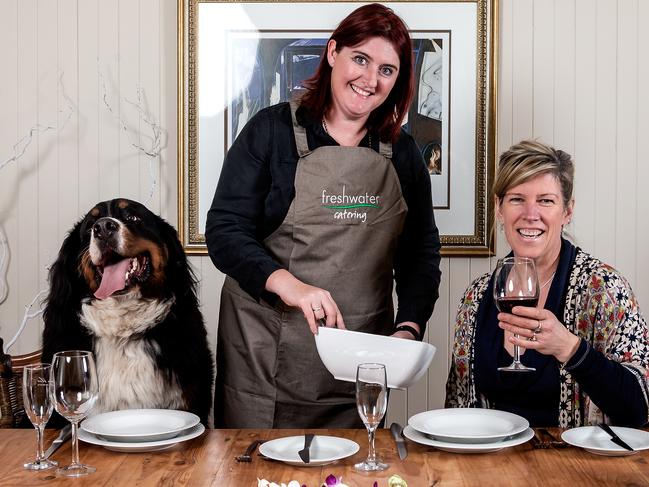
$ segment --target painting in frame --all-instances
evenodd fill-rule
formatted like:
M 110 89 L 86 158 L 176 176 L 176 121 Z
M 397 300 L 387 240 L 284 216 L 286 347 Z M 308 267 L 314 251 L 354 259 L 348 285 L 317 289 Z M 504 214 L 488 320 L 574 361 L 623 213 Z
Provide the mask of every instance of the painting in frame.
M 216 187 L 225 154 L 243 126 L 261 108 L 299 96 L 303 82 L 316 68 L 329 36 L 339 21 L 363 3 L 330 1 L 276 2 L 243 2 L 212 0 L 180 0 L 179 5 L 179 146 L 178 187 L 179 233 L 185 249 L 190 254 L 206 254 L 204 231 L 206 216 Z M 413 136 L 429 169 L 436 219 L 443 246 L 442 255 L 493 255 L 493 206 L 487 190 L 493 176 L 495 152 L 495 71 L 497 0 L 433 1 L 434 2 L 383 1 L 406 21 L 412 36 L 416 84 L 415 97 L 404 126 Z

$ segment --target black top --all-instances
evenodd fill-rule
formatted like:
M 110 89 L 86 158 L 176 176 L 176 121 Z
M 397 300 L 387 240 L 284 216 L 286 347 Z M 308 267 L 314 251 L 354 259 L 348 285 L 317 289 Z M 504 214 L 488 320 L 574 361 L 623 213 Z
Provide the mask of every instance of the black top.
M 557 425 L 560 396 L 560 381 L 559 364 L 553 356 L 544 354 L 532 349 L 526 350 L 521 356 L 521 362 L 526 366 L 535 368 L 535 371 L 521 372 L 498 371 L 498 368 L 508 366 L 513 360 L 503 345 L 504 341 L 504 330 L 499 327 L 497 318 L 498 310 L 493 301 L 493 276 L 479 308 L 477 322 L 475 342 L 475 371 L 476 389 L 489 400 L 491 407 L 523 416 L 535 427 Z M 573 265 L 576 251 L 575 247 L 563 240 L 557 271 L 550 287 L 544 307 L 558 317 L 563 316 L 565 304 L 565 291 L 570 269 Z
M 476 390 L 488 399 L 491 407 L 517 414 L 526 418 L 532 426 L 557 426 L 559 418 L 560 384 L 559 363 L 553 356 L 544 355 L 530 348 L 521 357 L 522 364 L 536 368 L 536 372 L 500 372 L 496 368 L 510 365 L 512 358 L 503 347 L 504 331 L 498 327 L 497 309 L 493 302 L 492 293 L 493 280 L 492 278 L 478 309 L 475 343 L 475 369 Z M 608 359 L 605 355 L 591 347 L 588 341 L 581 339 L 578 349 L 564 366 L 598 407 L 617 425 L 642 426 L 646 423 L 647 411 L 642 388 L 631 371 L 619 363 Z M 559 319 L 563 316 L 570 272 L 573 268 L 577 249 L 563 238 L 561 252 L 556 273 L 549 290 L 544 308 L 553 312 Z
M 289 103 L 282 103 L 261 110 L 245 126 L 227 153 L 212 205 L 208 213 L 205 234 L 210 257 L 217 268 L 237 281 L 241 288 L 257 300 L 261 298 L 272 301 L 278 298 L 264 290 L 269 274 L 283 267 L 269 256 L 262 243 L 284 220 L 295 194 L 294 181 L 298 158 L 293 131 Z M 439 267 L 441 246 L 432 208 L 432 198 L 429 174 L 414 139 L 403 130 L 393 148 L 393 162 L 408 209 L 403 231 L 399 238 L 393 265 L 398 299 L 396 322 L 413 321 L 421 327 L 423 332 L 437 300 L 441 273 Z M 324 146 L 338 145 L 310 115 L 302 106 L 296 113 L 298 123 L 306 128 L 307 142 L 311 150 Z M 372 148 L 378 152 L 378 135 L 374 133 L 362 140 L 359 145 L 367 147 L 371 138 Z

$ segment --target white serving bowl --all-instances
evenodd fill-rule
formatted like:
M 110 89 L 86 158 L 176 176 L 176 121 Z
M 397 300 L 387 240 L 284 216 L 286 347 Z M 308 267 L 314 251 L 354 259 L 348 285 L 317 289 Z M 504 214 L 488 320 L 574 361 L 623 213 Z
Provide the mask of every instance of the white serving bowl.
M 427 343 L 411 340 L 332 328 L 320 327 L 315 337 L 317 349 L 321 359 L 325 366 L 336 379 L 355 383 L 357 366 L 362 363 L 380 363 L 386 366 L 388 388 L 404 389 L 412 385 L 421 378 L 428 368 L 436 351 L 435 347 Z

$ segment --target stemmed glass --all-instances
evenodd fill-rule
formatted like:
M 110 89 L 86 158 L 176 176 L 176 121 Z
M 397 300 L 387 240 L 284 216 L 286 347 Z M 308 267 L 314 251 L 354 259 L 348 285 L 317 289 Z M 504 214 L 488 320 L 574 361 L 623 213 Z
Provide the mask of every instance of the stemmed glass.
M 531 258 L 523 257 L 508 257 L 498 261 L 494 277 L 493 296 L 499 312 L 511 313 L 514 306 L 536 307 L 538 302 L 540 293 L 538 277 L 534 262 Z M 528 372 L 536 369 L 523 365 L 520 360 L 520 351 L 518 345 L 514 345 L 514 355 L 512 363 L 508 366 L 498 368 L 499 371 Z
M 75 350 L 59 352 L 54 355 L 52 366 L 52 375 L 54 402 L 54 406 L 57 412 L 71 422 L 72 450 L 72 464 L 57 469 L 57 476 L 79 477 L 95 472 L 96 468 L 79 463 L 78 442 L 78 423 L 85 418 L 94 405 L 98 395 L 98 382 L 95 363 L 92 352 Z
M 385 470 L 389 465 L 381 462 L 376 456 L 375 449 L 375 432 L 387 409 L 387 380 L 386 369 L 383 364 L 367 363 L 358 365 L 356 377 L 356 401 L 359 414 L 368 431 L 369 447 L 368 456 L 366 460 L 353 466 L 357 471 L 378 471 Z
M 51 401 L 51 388 L 50 376 L 51 368 L 50 364 L 39 363 L 25 366 L 23 372 L 23 386 L 22 391 L 24 408 L 27 415 L 37 431 L 37 448 L 35 460 L 24 464 L 24 468 L 32 470 L 42 470 L 52 468 L 58 466 L 57 462 L 46 459 L 43 450 L 43 431 L 53 411 L 53 405 Z

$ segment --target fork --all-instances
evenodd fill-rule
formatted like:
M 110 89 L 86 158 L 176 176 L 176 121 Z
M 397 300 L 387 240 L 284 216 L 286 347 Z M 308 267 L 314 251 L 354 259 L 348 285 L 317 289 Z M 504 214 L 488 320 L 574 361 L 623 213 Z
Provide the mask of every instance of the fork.
M 244 453 L 235 457 L 238 462 L 252 462 L 252 455 L 255 450 L 259 444 L 263 443 L 265 441 L 257 439 L 251 442 L 246 449 Z

